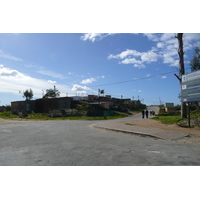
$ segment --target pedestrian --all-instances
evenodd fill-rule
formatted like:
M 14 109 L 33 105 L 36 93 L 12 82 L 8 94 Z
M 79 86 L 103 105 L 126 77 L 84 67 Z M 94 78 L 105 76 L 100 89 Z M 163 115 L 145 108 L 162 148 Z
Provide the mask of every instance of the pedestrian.
M 149 114 L 148 110 L 146 110 L 146 118 L 148 118 L 148 114 Z
M 144 120 L 145 111 L 143 109 L 142 113 L 142 117 Z

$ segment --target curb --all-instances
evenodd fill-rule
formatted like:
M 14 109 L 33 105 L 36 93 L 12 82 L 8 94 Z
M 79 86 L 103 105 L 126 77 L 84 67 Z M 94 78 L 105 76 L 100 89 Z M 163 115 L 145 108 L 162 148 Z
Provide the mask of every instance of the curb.
M 168 139 L 157 136 L 144 133 L 140 132 L 127 131 L 125 130 L 117 129 L 109 128 L 98 126 L 94 124 L 93 123 L 93 127 L 106 130 L 111 131 L 121 132 L 124 133 L 137 135 L 145 137 L 148 136 L 149 137 L 161 139 L 166 140 Z

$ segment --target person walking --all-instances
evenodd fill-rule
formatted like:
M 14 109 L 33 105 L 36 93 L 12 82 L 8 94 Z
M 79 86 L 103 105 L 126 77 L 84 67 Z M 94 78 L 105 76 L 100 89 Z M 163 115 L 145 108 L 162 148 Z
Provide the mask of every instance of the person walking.
M 142 113 L 142 117 L 144 120 L 145 111 L 143 109 Z
M 147 109 L 146 112 L 146 118 L 148 118 L 149 111 Z

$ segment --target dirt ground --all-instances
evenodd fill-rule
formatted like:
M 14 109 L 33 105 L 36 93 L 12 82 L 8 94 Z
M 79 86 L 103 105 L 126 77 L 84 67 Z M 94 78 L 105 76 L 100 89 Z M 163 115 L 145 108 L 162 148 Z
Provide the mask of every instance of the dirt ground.
M 13 120 L 7 120 L 0 118 L 0 125 L 4 125 L 17 123 Z
M 194 127 L 196 128 L 184 128 L 179 126 L 175 124 L 172 125 L 164 124 L 162 122 L 151 119 L 143 119 L 145 120 L 131 121 L 119 122 L 119 123 L 132 125 L 145 127 L 148 128 L 155 128 L 160 129 L 169 130 L 177 132 L 189 134 L 189 137 L 186 137 L 182 139 L 177 140 L 174 142 L 185 143 L 190 143 L 198 145 L 200 145 L 200 128 Z

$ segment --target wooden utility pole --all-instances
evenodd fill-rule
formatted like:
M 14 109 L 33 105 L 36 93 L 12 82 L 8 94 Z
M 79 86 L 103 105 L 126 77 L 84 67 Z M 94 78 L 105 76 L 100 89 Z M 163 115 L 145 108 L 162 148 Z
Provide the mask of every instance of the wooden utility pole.
M 183 33 L 176 33 L 178 34 L 174 37 L 178 39 L 178 47 L 179 45 L 177 52 L 178 50 L 179 60 L 179 78 L 176 74 L 175 76 L 179 79 L 180 83 L 180 86 L 181 88 L 182 80 L 181 78 L 183 74 L 185 74 L 184 61 L 184 53 L 186 52 L 183 52 L 183 41 L 182 36 L 183 38 Z M 181 117 L 183 118 L 187 118 L 187 109 L 186 104 L 185 102 L 181 102 Z

